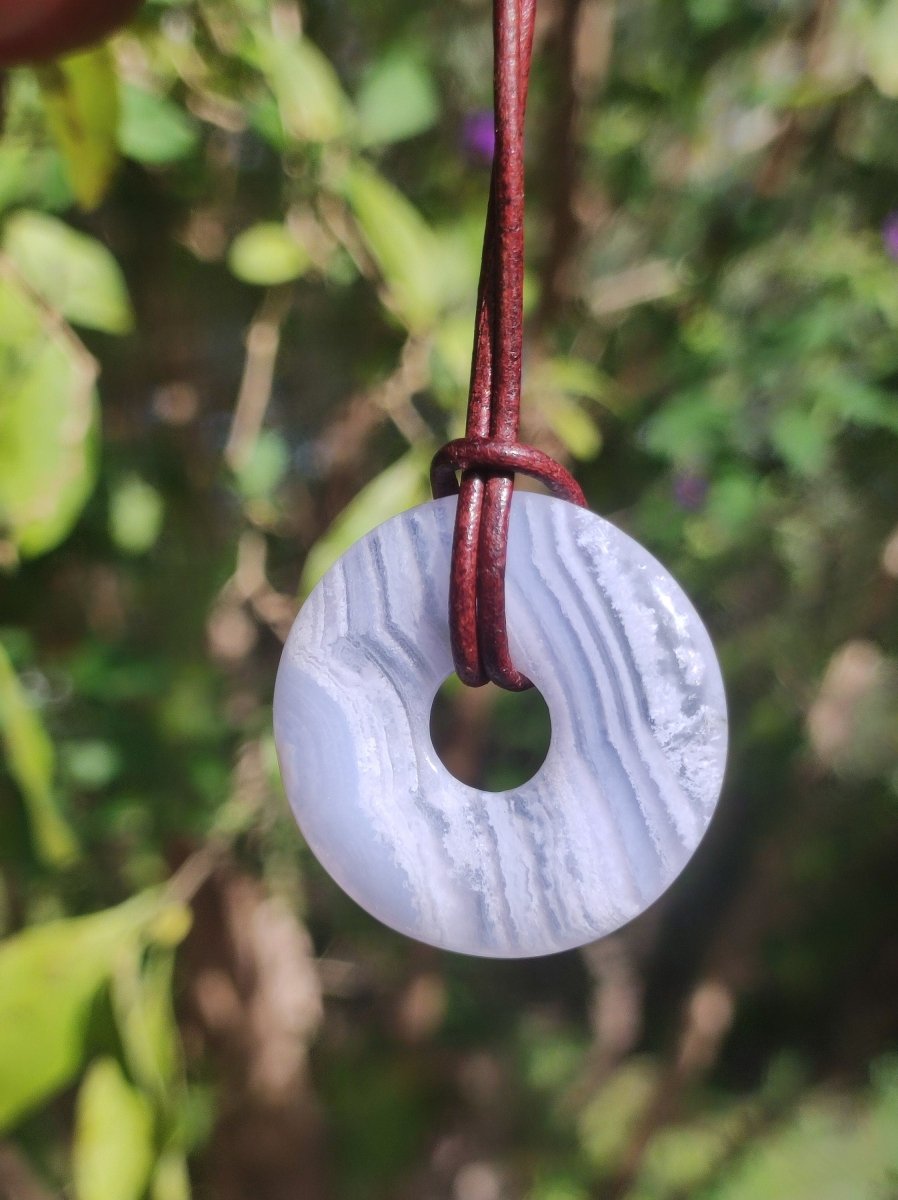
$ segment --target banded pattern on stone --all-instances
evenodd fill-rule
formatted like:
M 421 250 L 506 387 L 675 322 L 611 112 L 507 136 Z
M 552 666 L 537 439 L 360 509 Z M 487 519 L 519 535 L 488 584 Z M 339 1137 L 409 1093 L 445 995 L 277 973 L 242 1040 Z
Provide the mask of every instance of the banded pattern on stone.
M 515 662 L 538 686 L 548 705 L 552 729 L 548 756 L 534 778 L 511 792 L 473 790 L 450 775 L 433 748 L 428 725 L 434 695 L 452 670 L 447 615 L 454 498 L 431 502 L 395 517 L 353 546 L 318 584 L 297 618 L 283 654 L 275 693 L 275 735 L 286 792 L 304 836 L 324 867 L 357 902 L 385 923 L 417 939 L 458 952 L 504 957 L 542 955 L 586 943 L 614 930 L 647 908 L 682 870 L 707 828 L 720 792 L 726 753 L 726 708 L 721 677 L 708 635 L 688 599 L 663 567 L 637 543 L 596 514 L 545 496 L 518 492 L 512 506 L 506 585 L 510 642 Z

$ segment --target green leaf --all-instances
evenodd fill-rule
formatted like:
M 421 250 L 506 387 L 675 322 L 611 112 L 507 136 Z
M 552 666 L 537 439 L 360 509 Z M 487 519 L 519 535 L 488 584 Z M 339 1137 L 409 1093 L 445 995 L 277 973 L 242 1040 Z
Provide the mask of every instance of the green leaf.
M 19 211 L 5 223 L 2 246 L 27 283 L 66 318 L 76 324 L 113 334 L 128 333 L 133 327 L 133 315 L 122 273 L 114 257 L 99 241 L 78 232 L 61 220 L 38 212 Z
M 898 434 L 898 405 L 893 392 L 870 384 L 862 379 L 852 376 L 848 371 L 833 369 L 822 374 L 820 378 L 812 378 L 807 382 L 824 410 L 837 416 L 842 420 L 862 427 L 883 429 Z
M 78 1094 L 73 1155 L 73 1171 L 76 1200 L 140 1200 L 148 1183 L 154 1159 L 154 1129 L 153 1112 L 149 1101 L 127 1081 L 115 1059 L 105 1056 L 92 1064 Z
M 711 459 L 723 443 L 732 421 L 732 415 L 720 397 L 712 389 L 672 397 L 648 422 L 645 429 L 645 445 L 651 452 L 681 465 L 690 466 L 704 463 Z
M 0 1128 L 6 1128 L 65 1085 L 79 1072 L 87 1051 L 87 1034 L 92 1007 L 120 955 L 144 941 L 158 941 L 167 935 L 166 926 L 178 921 L 182 906 L 169 903 L 161 892 L 146 892 L 117 907 L 89 916 L 55 921 L 29 929 L 0 945 Z
M 706 508 L 711 516 L 717 518 L 727 531 L 737 534 L 755 519 L 761 498 L 761 493 L 757 479 L 748 473 L 733 471 L 718 478 L 711 486 L 706 503 Z
M 317 47 L 307 38 L 289 41 L 267 34 L 257 33 L 254 44 L 254 54 L 257 64 L 267 79 L 277 101 L 284 130 L 288 136 L 299 140 L 325 143 L 340 137 L 348 130 L 351 114 L 351 108 L 332 65 Z
M 860 1095 L 819 1090 L 806 1093 L 798 1105 L 791 1108 L 787 1117 L 761 1129 L 751 1145 L 751 1152 L 739 1156 L 713 1189 L 714 1200 L 755 1200 L 759 1197 L 786 1197 L 792 1200 L 874 1200 L 893 1194 L 893 1182 L 898 1176 L 898 1146 L 894 1134 L 898 1117 L 898 1093 L 894 1081 L 894 1062 L 885 1058 L 874 1067 L 874 1089 Z
M 103 739 L 87 738 L 64 742 L 59 746 L 60 759 L 63 775 L 79 788 L 92 791 L 104 788 L 120 773 L 123 765 L 121 755 L 115 745 Z
M 333 564 L 351 545 L 380 524 L 403 510 L 425 501 L 429 497 L 428 469 L 431 453 L 421 446 L 409 451 L 377 476 L 360 491 L 334 521 L 327 532 L 311 549 L 306 560 L 300 583 L 300 593 L 305 596 Z
M 108 46 L 102 46 L 57 61 L 37 70 L 48 127 L 65 161 L 75 196 L 81 207 L 88 210 L 96 207 L 105 196 L 118 165 L 118 86 L 114 62 Z
M 571 455 L 583 461 L 594 458 L 599 452 L 602 446 L 602 434 L 593 417 L 577 402 L 562 395 L 549 396 L 544 394 L 539 405 L 543 415 L 552 430 Z
M 562 392 L 570 396 L 577 396 L 597 402 L 607 403 L 613 385 L 605 373 L 592 363 L 582 359 L 559 357 L 545 359 L 539 363 L 528 389 L 537 392 L 541 390 Z
M 38 80 L 32 70 L 7 71 L 5 78 L 3 132 L 0 142 L 0 212 L 19 206 L 37 206 L 44 210 L 55 211 L 70 207 L 75 200 L 63 159 L 48 129 L 40 129 L 41 123 L 46 127 L 47 121 Z
M 126 83 L 122 89 L 120 122 L 118 128 L 118 140 L 122 153 L 131 158 L 152 166 L 160 166 L 179 161 L 190 155 L 196 147 L 199 139 L 199 126 L 180 107 L 168 98 Z
M 31 557 L 51 549 L 69 533 L 93 487 L 96 467 L 95 442 L 97 421 L 96 364 L 68 328 L 24 291 L 0 260 L 0 525 L 21 555 Z
M 179 1041 L 172 1000 L 174 954 L 171 946 L 152 950 L 143 964 L 139 951 L 123 954 L 116 965 L 112 983 L 112 994 L 117 1023 L 129 1070 L 134 1079 L 164 1107 L 171 1097 L 172 1089 L 180 1064 Z
M 64 866 L 78 856 L 78 842 L 59 809 L 53 783 L 55 760 L 53 745 L 38 715 L 29 704 L 4 648 L 0 644 L 0 731 L 10 772 L 22 791 L 37 856 L 50 866 Z
M 286 442 L 279 434 L 272 430 L 262 430 L 251 446 L 248 456 L 235 469 L 236 479 L 241 492 L 246 499 L 262 499 L 271 495 L 283 479 L 289 467 L 290 455 Z
M 716 29 L 733 19 L 734 14 L 738 12 L 738 5 L 732 0 L 689 0 L 687 7 L 690 17 L 694 23 L 703 29 Z
M 440 402 L 453 411 L 457 409 L 463 392 L 465 403 L 471 368 L 473 321 L 470 313 L 458 314 L 451 313 L 441 320 L 435 330 L 433 338 L 434 355 L 433 384 Z
M 646 1059 L 632 1058 L 626 1062 L 609 1078 L 585 1107 L 579 1120 L 579 1138 L 585 1158 L 603 1174 L 611 1174 L 624 1155 L 628 1144 L 650 1102 L 657 1083 L 657 1070 L 653 1062 Z
M 557 357 L 539 361 L 527 384 L 528 400 L 540 411 L 554 433 L 574 457 L 583 460 L 594 458 L 602 447 L 602 433 L 593 414 L 585 410 L 580 400 L 587 399 L 596 402 L 607 402 L 612 387 L 606 375 L 593 364 L 581 359 Z
M 763 511 L 769 497 L 763 481 L 745 471 L 731 470 L 712 481 L 702 514 L 690 518 L 685 527 L 685 536 L 693 552 L 702 557 L 709 558 L 731 551 L 741 542 L 748 540 L 764 528 Z
M 439 102 L 433 80 L 428 70 L 406 52 L 400 53 L 394 52 L 376 63 L 365 79 L 356 101 L 360 139 L 363 145 L 385 145 L 415 136 L 432 127 L 439 116 Z
M 893 0 L 887 0 L 873 8 L 866 6 L 861 8 L 867 19 L 861 23 L 863 29 L 862 46 L 866 61 L 866 71 L 875 87 L 884 95 L 893 99 L 898 98 L 898 64 L 894 50 L 898 36 L 898 4 Z
M 832 422 L 815 410 L 808 411 L 796 408 L 789 408 L 777 414 L 770 425 L 770 435 L 773 446 L 792 470 L 798 474 L 811 476 L 819 474 L 828 464 L 834 431 Z
M 167 1151 L 160 1158 L 155 1168 L 150 1190 L 151 1200 L 190 1200 L 191 1191 L 187 1165 L 183 1156 L 173 1151 Z
M 21 204 L 39 203 L 49 208 L 66 208 L 72 203 L 73 193 L 60 155 L 53 145 L 37 147 L 24 138 L 15 138 L 5 135 L 0 141 L 0 213 Z
M 309 268 L 311 261 L 304 247 L 295 239 L 284 225 L 276 222 L 259 222 L 239 234 L 231 245 L 228 256 L 228 265 L 233 274 L 244 282 L 261 286 L 272 286 L 288 282 L 297 278 Z
M 438 246 L 433 232 L 413 205 L 377 172 L 362 162 L 356 162 L 347 173 L 344 185 L 346 197 L 368 249 L 379 269 L 385 283 L 387 303 L 411 332 L 422 332 L 433 325 L 440 310 L 442 297 L 441 276 L 438 266 Z
M 109 517 L 109 531 L 113 541 L 125 554 L 140 555 L 151 549 L 158 539 L 164 519 L 164 501 L 158 490 L 135 474 L 130 474 L 119 480 L 113 487 L 110 494 Z

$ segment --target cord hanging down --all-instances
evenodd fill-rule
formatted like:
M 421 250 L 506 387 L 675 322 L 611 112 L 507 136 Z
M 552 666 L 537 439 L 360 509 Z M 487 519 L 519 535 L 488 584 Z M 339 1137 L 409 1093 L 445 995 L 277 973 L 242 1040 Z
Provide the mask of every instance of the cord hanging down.
M 519 441 L 523 320 L 524 237 L 524 184 L 523 133 L 532 49 L 536 0 L 494 0 L 494 83 L 496 139 L 478 294 L 474 347 L 465 437 L 449 443 L 436 454 L 431 467 L 432 490 L 437 498 L 458 493 L 450 583 L 450 634 L 456 672 L 464 683 L 478 687 L 490 681 L 508 690 L 519 691 L 533 686 L 511 661 L 506 625 L 505 576 L 510 508 L 516 471 L 540 479 L 555 495 L 584 507 L 586 502 L 579 485 L 563 466 L 544 453 Z

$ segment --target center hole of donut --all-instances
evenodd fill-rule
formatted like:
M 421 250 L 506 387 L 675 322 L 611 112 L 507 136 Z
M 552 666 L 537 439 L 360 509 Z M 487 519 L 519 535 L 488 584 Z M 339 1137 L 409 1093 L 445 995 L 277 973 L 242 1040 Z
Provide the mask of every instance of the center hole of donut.
M 508 692 L 490 683 L 480 688 L 465 687 L 453 672 L 444 682 L 436 694 L 431 711 L 430 730 L 434 747 L 447 770 L 462 783 L 482 790 L 498 792 L 516 788 L 530 780 L 543 764 L 549 749 L 551 726 L 549 711 L 543 696 L 535 687 L 524 692 Z

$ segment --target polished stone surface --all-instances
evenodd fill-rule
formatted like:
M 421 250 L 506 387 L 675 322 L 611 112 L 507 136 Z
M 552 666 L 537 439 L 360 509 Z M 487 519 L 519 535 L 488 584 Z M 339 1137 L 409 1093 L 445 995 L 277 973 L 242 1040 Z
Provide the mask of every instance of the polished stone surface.
M 452 670 L 447 624 L 448 577 L 455 499 L 430 502 L 390 520 L 351 548 L 318 584 L 299 614 L 284 651 L 275 693 L 275 735 L 285 787 L 303 834 L 322 864 L 352 897 L 380 920 L 411 937 L 456 951 L 501 957 L 541 955 L 586 943 L 618 928 L 648 907 L 681 872 L 707 828 L 719 796 L 726 754 L 726 710 L 721 676 L 707 633 L 678 584 L 640 545 L 595 514 L 546 496 L 518 492 L 513 500 L 507 575 L 508 628 L 514 660 L 541 689 L 553 729 L 547 759 L 533 778 L 512 792 L 477 791 L 451 777 L 433 748 L 428 725 L 434 695 Z

